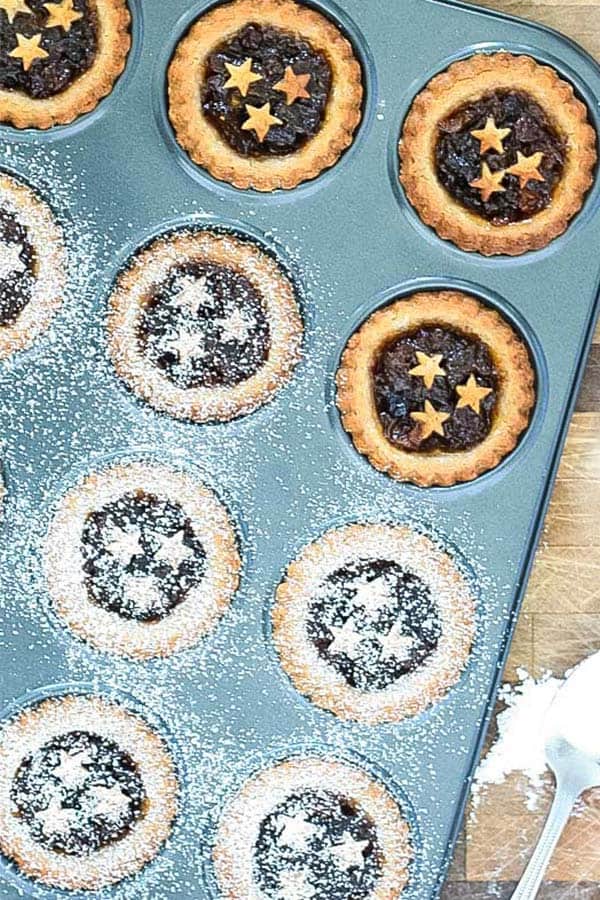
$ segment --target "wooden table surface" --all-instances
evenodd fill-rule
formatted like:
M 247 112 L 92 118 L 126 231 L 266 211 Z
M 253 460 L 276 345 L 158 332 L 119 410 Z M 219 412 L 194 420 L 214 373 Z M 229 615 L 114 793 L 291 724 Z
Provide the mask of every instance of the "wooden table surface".
M 538 677 L 549 669 L 558 676 L 584 656 L 600 648 L 600 328 L 598 329 L 561 465 L 542 540 L 504 679 L 515 682 L 519 666 Z M 547 812 L 551 798 L 551 779 L 535 811 L 528 811 L 524 798 L 524 783 L 517 776 L 488 789 L 474 819 L 468 818 L 442 900 L 481 900 L 488 897 L 507 900 L 523 870 Z M 557 851 L 539 900 L 600 900 L 600 790 L 587 797 L 579 815 L 572 818 Z M 570 36 L 600 61 L 600 0 L 484 0 L 481 4 L 546 24 Z

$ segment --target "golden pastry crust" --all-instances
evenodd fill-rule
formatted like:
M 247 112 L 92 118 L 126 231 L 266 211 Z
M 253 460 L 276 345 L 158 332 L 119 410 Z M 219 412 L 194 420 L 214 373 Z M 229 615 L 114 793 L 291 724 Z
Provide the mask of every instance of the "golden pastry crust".
M 48 129 L 56 125 L 67 124 L 82 115 L 94 109 L 103 98 L 111 92 L 116 81 L 124 70 L 131 45 L 130 25 L 131 17 L 126 0 L 87 0 L 98 21 L 98 44 L 97 53 L 92 66 L 63 91 L 49 98 L 33 98 L 20 91 L 0 89 L 0 121 L 21 129 L 26 128 Z
M 388 900 L 399 897 L 408 884 L 410 864 L 414 856 L 409 826 L 397 802 L 387 789 L 371 776 L 356 766 L 330 758 L 298 757 L 278 763 L 250 778 L 225 809 L 219 825 L 213 853 L 214 866 L 222 896 L 228 900 L 259 900 L 262 896 L 253 874 L 253 853 L 261 824 L 277 806 L 291 796 L 305 790 L 324 790 L 339 794 L 358 806 L 374 823 L 382 852 L 382 872 L 369 896 L 374 900 Z
M 560 78 L 555 70 L 529 57 L 500 52 L 492 54 L 479 54 L 452 64 L 446 71 L 434 77 L 415 99 L 405 121 L 399 148 L 401 166 L 400 177 L 408 198 L 425 224 L 431 226 L 441 238 L 451 241 L 464 250 L 478 252 L 486 256 L 498 254 L 517 255 L 544 247 L 565 230 L 573 216 L 577 213 L 593 180 L 593 170 L 597 158 L 595 131 L 589 123 L 586 106 L 575 96 L 572 86 Z M 469 210 L 451 196 L 439 181 L 435 171 L 435 151 L 438 123 L 458 108 L 493 91 L 504 89 L 524 92 L 540 105 L 555 129 L 566 140 L 567 152 L 562 176 L 554 191 L 551 204 L 526 221 L 497 226 Z
M 295 188 L 300 182 L 314 178 L 323 170 L 333 165 L 352 142 L 354 133 L 362 117 L 362 72 L 351 45 L 334 24 L 315 10 L 290 0 L 235 0 L 212 9 L 197 20 L 177 47 L 168 70 L 169 114 L 178 142 L 196 163 L 205 168 L 216 178 L 230 183 L 239 188 L 266 191 Z M 199 99 L 205 62 L 216 47 L 234 35 L 248 23 L 271 25 L 300 35 L 327 57 L 333 76 L 332 86 L 321 129 L 301 149 L 286 156 L 258 158 L 246 158 L 236 152 L 223 138 L 203 114 Z
M 347 342 L 337 374 L 337 403 L 344 426 L 358 451 L 366 456 L 375 468 L 401 481 L 408 481 L 421 486 L 447 486 L 473 479 L 496 466 L 516 446 L 522 432 L 527 428 L 535 402 L 535 374 L 526 345 L 499 313 L 485 306 L 473 297 L 458 291 L 436 291 L 418 293 L 396 301 L 372 314 Z M 382 348 L 396 336 L 426 325 L 448 326 L 487 345 L 499 378 L 497 403 L 490 432 L 485 439 L 471 449 L 451 452 L 410 452 L 394 445 L 385 436 L 375 403 L 372 379 L 373 366 Z
M 0 728 L 0 849 L 26 875 L 49 886 L 69 890 L 99 890 L 137 872 L 156 856 L 169 835 L 178 809 L 179 783 L 173 759 L 163 739 L 138 715 L 113 702 L 97 696 L 69 695 L 48 699 L 25 709 Z M 12 780 L 23 759 L 53 738 L 73 731 L 84 731 L 112 740 L 133 759 L 144 784 L 146 798 L 141 816 L 125 837 L 86 856 L 73 856 L 52 851 L 34 840 L 22 819 L 14 815 L 11 794 Z
M 119 465 L 88 475 L 82 482 L 65 494 L 58 505 L 47 534 L 44 546 L 44 566 L 53 608 L 61 621 L 79 637 L 103 652 L 114 653 L 140 660 L 167 656 L 195 645 L 214 627 L 229 606 L 239 585 L 241 564 L 236 533 L 227 510 L 211 490 L 190 475 L 156 464 L 139 462 Z M 206 552 L 206 570 L 201 583 L 189 592 L 188 596 L 160 620 L 141 621 L 125 619 L 91 601 L 86 587 L 81 550 L 81 535 L 88 516 L 127 495 L 140 491 L 179 503 Z
M 279 265 L 255 244 L 237 238 L 208 231 L 176 233 L 156 240 L 148 247 L 137 254 L 119 277 L 109 303 L 108 328 L 110 353 L 118 374 L 137 395 L 157 409 L 175 417 L 200 422 L 225 421 L 250 413 L 270 400 L 290 379 L 301 355 L 303 328 L 293 286 Z M 186 261 L 204 262 L 233 269 L 248 279 L 263 301 L 270 330 L 271 342 L 267 359 L 251 377 L 232 386 L 185 388 L 177 386 L 146 360 L 138 345 L 137 326 L 152 287 L 164 279 L 172 266 Z
M 0 360 L 29 347 L 40 334 L 45 331 L 62 303 L 66 279 L 67 261 L 62 229 L 48 205 L 28 185 L 5 173 L 0 173 L 0 207 L 15 217 L 26 230 L 28 240 L 35 253 L 34 283 L 30 300 L 12 324 L 0 325 Z
M 469 585 L 450 557 L 426 537 L 404 526 L 380 524 L 353 524 L 328 531 L 320 538 L 306 547 L 290 565 L 276 592 L 276 601 L 272 611 L 273 637 L 282 666 L 298 690 L 318 705 L 343 718 L 372 725 L 384 722 L 397 722 L 420 713 L 443 698 L 458 681 L 468 662 L 475 634 L 475 601 Z M 382 690 L 366 691 L 350 685 L 319 653 L 307 635 L 306 624 L 309 607 L 327 575 L 356 561 L 371 559 L 391 560 L 422 580 L 428 587 L 437 604 L 442 630 L 436 650 L 417 668 Z

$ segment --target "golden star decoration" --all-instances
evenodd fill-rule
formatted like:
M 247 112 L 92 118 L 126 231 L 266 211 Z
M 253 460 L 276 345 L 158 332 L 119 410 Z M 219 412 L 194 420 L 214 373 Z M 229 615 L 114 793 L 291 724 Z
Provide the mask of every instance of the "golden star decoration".
M 465 384 L 456 386 L 456 391 L 460 398 L 456 404 L 456 408 L 469 407 L 478 415 L 480 415 L 480 404 L 482 400 L 492 392 L 492 388 L 480 387 L 472 373 Z
M 421 424 L 422 438 L 424 440 L 434 433 L 443 436 L 445 435 L 443 424 L 450 416 L 450 414 L 436 410 L 428 400 L 425 400 L 423 411 L 414 412 L 410 413 L 411 418 Z
M 470 183 L 470 187 L 476 188 L 480 191 L 483 202 L 487 202 L 492 195 L 497 192 L 505 192 L 505 188 L 501 184 L 506 174 L 506 170 L 502 169 L 496 172 L 491 172 L 487 164 L 483 163 L 480 178 Z
M 9 23 L 12 23 L 16 15 L 21 14 L 26 14 L 31 15 L 32 11 L 24 0 L 0 0 L 0 9 L 5 10 Z
M 17 46 L 9 53 L 10 57 L 21 59 L 24 71 L 28 71 L 36 60 L 47 58 L 49 54 L 40 45 L 41 35 L 37 34 L 30 38 L 25 37 L 21 34 L 16 34 Z
M 539 167 L 542 161 L 543 156 L 543 152 L 537 152 L 528 157 L 517 151 L 517 162 L 506 170 L 507 174 L 518 176 L 521 189 L 525 188 L 529 180 L 545 182 L 545 178 L 539 171 Z
M 237 88 L 243 97 L 247 96 L 250 87 L 254 82 L 262 80 L 264 76 L 252 71 L 253 59 L 248 57 L 240 66 L 232 64 L 225 63 L 225 66 L 230 76 L 223 86 L 227 89 L 232 89 Z
M 286 94 L 286 105 L 292 105 L 297 99 L 302 98 L 308 99 L 311 95 L 306 88 L 311 78 L 311 74 L 295 74 L 291 66 L 287 66 L 285 70 L 284 77 L 279 82 L 274 85 L 274 90 L 280 91 Z
M 259 108 L 246 104 L 246 111 L 249 117 L 242 125 L 242 130 L 254 130 L 259 141 L 263 142 L 269 131 L 271 126 L 282 124 L 282 120 L 271 114 L 269 101 Z
M 442 354 L 437 354 L 430 356 L 420 351 L 416 351 L 417 360 L 419 364 L 413 368 L 409 370 L 409 374 L 422 378 L 428 390 L 432 387 L 435 377 L 442 377 L 446 375 L 446 371 L 439 365 L 442 359 Z
M 480 153 L 481 155 L 491 148 L 499 153 L 504 153 L 503 140 L 511 133 L 511 128 L 498 128 L 493 117 L 488 117 L 484 128 L 479 130 L 474 130 L 469 133 L 480 142 Z
M 45 24 L 44 28 L 60 27 L 66 32 L 70 31 L 72 24 L 83 17 L 83 13 L 74 10 L 73 5 L 73 0 L 62 0 L 62 2 L 56 3 L 45 3 L 44 5 L 49 14 L 49 18 Z

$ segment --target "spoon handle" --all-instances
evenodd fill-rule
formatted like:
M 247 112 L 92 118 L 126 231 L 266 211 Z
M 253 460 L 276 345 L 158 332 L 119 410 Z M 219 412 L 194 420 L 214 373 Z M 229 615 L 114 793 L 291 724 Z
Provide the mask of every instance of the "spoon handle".
M 529 864 L 512 896 L 512 900 L 534 900 L 550 861 L 551 857 L 580 792 L 572 788 L 558 785 L 552 807 Z

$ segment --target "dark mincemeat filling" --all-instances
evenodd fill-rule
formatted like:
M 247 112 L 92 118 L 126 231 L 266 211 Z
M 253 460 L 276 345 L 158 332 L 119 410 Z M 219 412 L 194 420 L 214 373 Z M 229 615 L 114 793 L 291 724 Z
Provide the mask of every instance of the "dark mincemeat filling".
M 436 605 L 426 584 L 418 577 L 390 560 L 360 560 L 330 574 L 321 586 L 319 597 L 310 604 L 307 620 L 307 633 L 322 658 L 340 673 L 349 685 L 366 691 L 385 689 L 402 677 L 416 670 L 436 649 L 441 632 L 440 621 Z M 360 584 L 373 583 L 375 589 L 381 584 L 383 578 L 389 586 L 390 601 L 376 609 L 368 610 L 357 605 L 355 598 Z M 365 636 L 351 656 L 332 647 L 335 635 L 331 628 L 341 628 L 348 619 L 353 620 L 354 630 Z M 382 640 L 395 628 L 412 641 L 411 645 L 398 656 L 384 652 Z
M 210 57 L 207 64 L 201 100 L 204 113 L 231 147 L 243 156 L 265 156 L 287 154 L 298 150 L 321 129 L 332 82 L 332 73 L 325 55 L 313 49 L 307 41 L 273 27 L 249 23 L 235 37 L 221 45 Z M 271 114 L 281 120 L 283 124 L 272 126 L 264 140 L 260 141 L 254 131 L 242 130 L 242 126 L 248 118 L 246 103 L 257 108 L 262 107 L 269 102 Z M 239 65 L 252 58 L 252 71 L 263 76 L 262 80 L 253 82 L 244 98 L 237 88 L 224 88 L 230 76 L 224 64 Z M 310 93 L 310 98 L 298 98 L 289 106 L 286 101 L 286 94 L 273 87 L 283 79 L 288 65 L 296 75 L 311 74 L 306 90 Z
M 149 361 L 160 370 L 179 388 L 188 389 L 202 387 L 232 387 L 252 377 L 267 360 L 270 348 L 270 331 L 262 297 L 246 277 L 233 269 L 213 265 L 191 262 L 174 268 L 165 281 L 155 287 L 141 317 L 138 332 L 142 348 Z M 182 285 L 187 279 L 191 282 L 204 280 L 208 294 L 206 302 L 200 300 L 196 309 L 182 306 L 179 300 Z M 201 336 L 197 352 L 183 361 L 171 341 L 172 337 L 189 332 Z M 228 318 L 241 315 L 248 324 L 247 332 L 237 337 L 226 331 Z
M 436 151 L 436 169 L 439 180 L 453 197 L 469 209 L 496 225 L 503 225 L 528 219 L 551 204 L 553 191 L 562 175 L 566 157 L 566 144 L 553 128 L 543 110 L 534 100 L 524 93 L 515 91 L 505 92 L 496 91 L 457 110 L 440 123 Z M 480 178 L 483 162 L 487 163 L 491 172 L 509 168 L 517 163 L 517 151 L 528 157 L 538 152 L 543 153 L 539 171 L 545 181 L 529 180 L 522 189 L 517 175 L 506 175 L 502 182 L 505 192 L 494 192 L 486 202 L 482 199 L 481 191 L 469 185 Z M 487 117 L 493 117 L 497 128 L 511 128 L 510 134 L 503 139 L 504 153 L 491 149 L 481 154 L 481 143 L 470 132 L 485 128 Z
M 277 806 L 261 824 L 255 852 L 254 869 L 256 882 L 265 896 L 277 900 L 282 896 L 282 881 L 287 873 L 302 870 L 305 874 L 315 900 L 364 900 L 371 896 L 382 870 L 382 856 L 378 841 L 376 826 L 367 814 L 351 799 L 325 790 L 305 790 L 301 794 L 292 796 Z M 293 846 L 285 843 L 282 839 L 286 817 L 293 818 L 298 815 L 315 828 L 303 843 Z M 365 843 L 362 853 L 362 864 L 346 868 L 330 849 L 335 845 L 340 845 L 348 838 Z
M 46 99 L 60 93 L 67 88 L 80 76 L 92 67 L 97 52 L 98 28 L 95 13 L 86 0 L 73 0 L 73 10 L 82 13 L 82 17 L 73 22 L 68 31 L 58 26 L 49 28 L 45 27 L 49 19 L 49 13 L 44 4 L 46 0 L 26 0 L 32 14 L 17 13 L 10 24 L 6 11 L 0 9 L 0 88 L 20 91 L 35 99 Z M 26 72 L 21 59 L 9 55 L 17 46 L 17 33 L 28 39 L 41 34 L 40 47 L 48 53 L 47 57 L 33 61 L 31 67 Z
M 156 621 L 163 619 L 179 604 L 185 600 L 189 592 L 202 582 L 206 568 L 206 553 L 189 520 L 178 503 L 161 499 L 139 491 L 88 515 L 82 535 L 83 566 L 87 591 L 91 601 L 127 620 Z M 127 563 L 111 552 L 109 548 L 116 535 L 134 531 L 139 532 L 139 546 L 142 552 L 136 552 Z M 153 593 L 139 603 L 135 603 L 128 586 L 132 584 L 131 576 L 148 576 L 153 576 L 151 584 L 157 588 L 158 594 Z M 161 537 L 175 538 L 176 547 L 184 547 L 179 563 L 174 556 L 171 561 L 161 556 Z
M 380 351 L 373 373 L 373 383 L 376 408 L 386 437 L 393 444 L 407 451 L 430 452 L 467 450 L 481 443 L 491 431 L 499 386 L 498 376 L 488 347 L 478 339 L 438 326 L 423 327 L 394 339 Z M 451 414 L 443 423 L 444 436 L 433 434 L 422 441 L 421 424 L 410 416 L 411 412 L 423 411 L 427 399 L 437 411 Z M 423 378 L 408 373 L 418 364 L 416 350 L 431 356 L 442 354 L 441 366 L 447 374 L 442 377 L 436 377 L 431 388 L 427 388 Z M 458 397 L 456 387 L 467 383 L 470 375 L 474 376 L 478 386 L 492 390 L 481 402 L 479 416 L 470 406 L 456 407 Z
M 33 248 L 28 239 L 27 230 L 17 220 L 14 215 L 6 210 L 0 208 L 0 265 L 4 254 L 10 254 L 10 259 L 16 262 L 20 261 L 23 265 L 9 272 L 9 266 L 1 265 L 0 278 L 0 327 L 14 324 L 19 316 L 31 299 L 35 278 L 35 257 Z M 20 248 L 18 256 L 12 252 L 15 247 Z
M 24 819 L 34 840 L 48 850 L 73 856 L 85 856 L 120 840 L 128 834 L 143 812 L 146 797 L 140 773 L 133 759 L 111 740 L 87 732 L 73 731 L 52 739 L 22 761 L 12 781 L 11 800 L 18 816 Z M 49 808 L 50 814 L 43 816 Z

